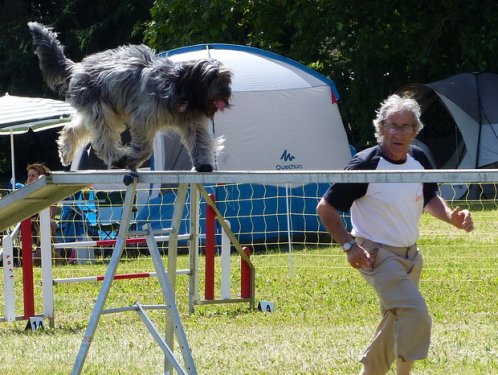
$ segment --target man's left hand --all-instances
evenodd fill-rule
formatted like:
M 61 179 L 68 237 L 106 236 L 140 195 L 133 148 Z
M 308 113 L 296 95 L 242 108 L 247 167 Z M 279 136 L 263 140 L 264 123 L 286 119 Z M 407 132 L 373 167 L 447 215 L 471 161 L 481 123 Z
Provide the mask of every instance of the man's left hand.
M 451 216 L 451 224 L 460 229 L 462 229 L 466 231 L 466 232 L 470 232 L 474 229 L 473 222 L 470 211 L 466 210 L 468 209 L 461 210 L 459 206 L 458 206 L 452 211 Z

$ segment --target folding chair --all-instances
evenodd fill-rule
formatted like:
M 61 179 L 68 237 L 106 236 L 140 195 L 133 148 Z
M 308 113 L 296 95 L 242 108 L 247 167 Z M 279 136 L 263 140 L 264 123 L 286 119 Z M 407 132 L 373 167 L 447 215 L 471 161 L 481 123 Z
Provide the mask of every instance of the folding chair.
M 100 233 L 101 239 L 112 239 L 116 238 L 119 228 L 123 209 L 123 205 L 126 191 L 95 191 L 95 202 L 96 214 L 95 223 Z M 135 203 L 132 209 L 132 221 L 133 223 L 137 210 Z

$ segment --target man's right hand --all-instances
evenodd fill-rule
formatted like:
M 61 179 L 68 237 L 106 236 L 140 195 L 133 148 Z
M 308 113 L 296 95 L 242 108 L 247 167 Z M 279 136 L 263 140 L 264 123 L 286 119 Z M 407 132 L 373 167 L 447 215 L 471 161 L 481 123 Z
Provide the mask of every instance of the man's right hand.
M 353 268 L 358 269 L 363 269 L 372 270 L 375 259 L 369 254 L 369 252 L 356 243 L 347 253 L 347 257 L 348 261 Z

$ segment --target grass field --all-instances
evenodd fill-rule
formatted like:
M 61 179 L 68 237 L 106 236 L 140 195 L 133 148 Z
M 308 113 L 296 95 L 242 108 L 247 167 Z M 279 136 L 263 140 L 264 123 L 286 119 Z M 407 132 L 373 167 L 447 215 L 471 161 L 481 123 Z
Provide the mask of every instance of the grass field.
M 177 290 L 178 304 L 187 336 L 199 374 L 357 374 L 360 368 L 357 359 L 373 333 L 379 317 L 376 297 L 356 271 L 347 266 L 344 255 L 336 246 L 327 248 L 294 250 L 291 257 L 286 251 L 253 255 L 252 259 L 257 271 L 256 282 L 256 299 L 274 302 L 275 312 L 267 313 L 249 310 L 247 304 L 198 306 L 193 316 L 188 314 L 188 279 L 182 276 L 178 278 Z M 498 374 L 498 210 L 476 206 L 474 211 L 475 231 L 467 235 L 427 216 L 423 216 L 420 245 L 425 261 L 421 285 L 434 321 L 432 345 L 428 359 L 417 363 L 414 374 Z M 0 323 L 0 374 L 66 374 L 70 372 L 101 284 L 94 283 L 56 285 L 55 290 L 56 328 L 36 332 L 24 330 L 26 322 Z M 162 353 L 135 312 L 102 316 L 84 368 L 84 374 L 160 374 L 164 370 Z M 137 301 L 144 304 L 161 302 L 159 286 L 156 278 L 114 282 L 106 307 L 126 306 Z M 54 277 L 64 277 L 105 274 L 106 265 L 67 266 L 54 268 Z M 154 267 L 148 257 L 120 262 L 119 272 L 152 271 Z M 164 320 L 162 312 L 151 312 L 151 317 L 162 330 Z M 178 268 L 187 268 L 187 256 L 180 256 Z M 238 274 L 233 273 L 234 294 L 238 293 Z M 40 270 L 36 269 L 36 292 L 40 289 Z M 233 255 L 233 269 L 240 260 Z M 22 300 L 18 297 L 19 311 L 22 311 Z M 38 299 L 37 310 L 42 307 Z

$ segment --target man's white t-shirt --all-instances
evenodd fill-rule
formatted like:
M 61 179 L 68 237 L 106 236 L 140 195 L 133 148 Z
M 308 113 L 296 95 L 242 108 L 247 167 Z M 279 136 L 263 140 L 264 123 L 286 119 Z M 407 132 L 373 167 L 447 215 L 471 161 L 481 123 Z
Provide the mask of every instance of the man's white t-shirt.
M 419 222 L 424 206 L 437 192 L 437 183 L 381 183 L 333 184 L 323 197 L 335 208 L 344 211 L 351 209 L 352 235 L 391 246 L 406 247 L 413 245 L 419 237 Z M 421 149 L 411 145 L 406 161 L 399 163 L 391 161 L 383 155 L 380 147 L 376 146 L 358 153 L 345 168 L 351 170 L 416 170 L 433 169 L 429 161 Z

